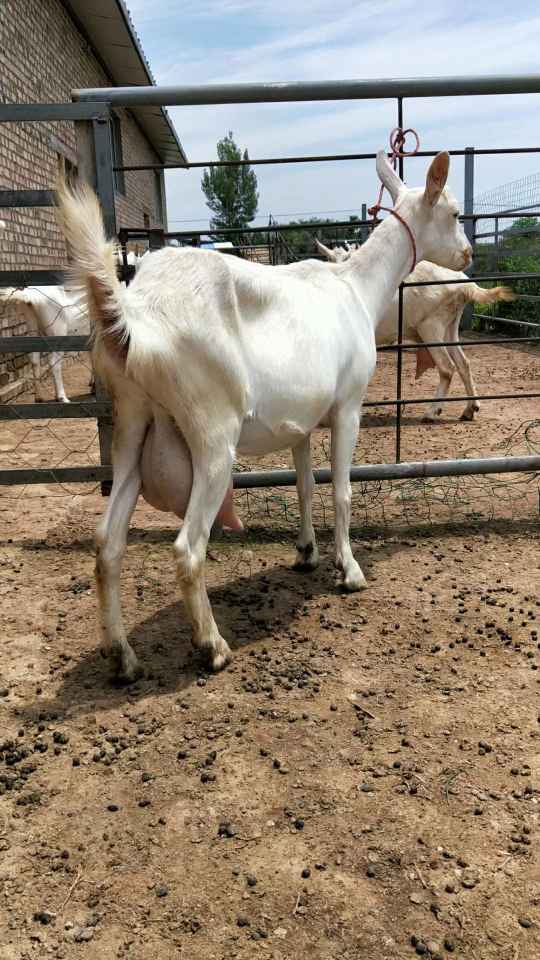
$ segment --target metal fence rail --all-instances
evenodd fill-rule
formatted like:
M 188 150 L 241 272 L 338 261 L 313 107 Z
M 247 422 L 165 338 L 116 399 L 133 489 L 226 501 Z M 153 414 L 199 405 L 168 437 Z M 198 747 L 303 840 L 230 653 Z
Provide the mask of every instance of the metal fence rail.
M 540 74 L 519 76 L 465 77 L 367 81 L 359 80 L 316 83 L 231 84 L 190 87 L 149 87 L 105 88 L 74 91 L 72 104 L 0 104 L 0 122 L 37 122 L 45 120 L 71 120 L 77 123 L 78 139 L 83 156 L 82 174 L 94 184 L 101 202 L 108 236 L 116 236 L 113 170 L 164 169 L 171 165 L 129 165 L 113 168 L 110 117 L 111 106 L 155 105 L 174 106 L 231 103 L 295 102 L 356 99 L 396 99 L 398 127 L 404 128 L 404 99 L 410 97 L 440 97 L 482 95 L 540 93 Z M 534 456 L 401 463 L 401 415 L 404 406 L 411 403 L 431 403 L 435 398 L 410 399 L 402 396 L 402 359 L 404 351 L 418 346 L 403 343 L 403 290 L 412 283 L 402 284 L 399 295 L 399 327 L 397 344 L 378 348 L 397 352 L 396 396 L 392 400 L 371 401 L 364 406 L 394 406 L 396 411 L 396 463 L 352 466 L 351 480 L 408 479 L 412 477 L 451 476 L 540 470 L 540 457 Z M 0 471 L 0 485 L 58 482 L 100 482 L 105 493 L 111 480 L 111 405 L 98 385 L 96 402 L 64 404 L 7 404 L 0 408 L 0 419 L 98 418 L 101 465 Z M 473 212 L 474 156 L 540 153 L 540 146 L 451 150 L 452 155 L 465 157 L 465 209 L 463 217 L 468 235 L 474 245 L 477 221 L 493 218 L 493 214 Z M 0 352 L 16 353 L 88 350 L 86 338 L 61 338 L 0 338 Z M 44 285 L 62 283 L 62 269 L 42 271 L 10 270 L 0 272 L 0 286 Z M 233 475 L 236 488 L 291 485 L 296 481 L 294 471 L 244 472 Z M 0 206 L 52 205 L 55 201 L 50 191 L 0 191 Z M 253 165 L 374 159 L 375 153 L 347 154 L 270 158 L 249 161 Z M 181 231 L 159 236 L 157 231 L 123 230 L 123 240 L 148 237 L 151 250 L 171 238 L 187 239 L 202 231 Z M 534 342 L 534 337 L 502 337 L 460 341 L 462 345 Z M 309 225 L 272 225 L 268 227 L 254 227 L 244 233 L 257 234 L 309 229 Z M 474 280 L 539 279 L 538 273 L 484 275 Z M 364 220 L 338 221 L 326 226 L 354 229 L 372 227 L 372 222 Z M 478 399 L 513 399 L 539 397 L 539 393 L 491 394 Z M 329 470 L 316 470 L 316 482 L 325 484 L 331 479 Z M 224 165 L 221 161 L 195 162 L 185 168 Z M 467 401 L 470 397 L 445 397 L 443 403 Z M 436 151 L 419 151 L 418 157 L 434 156 Z M 399 159 L 399 175 L 404 176 L 404 159 Z M 436 285 L 436 280 L 413 284 L 417 286 Z M 515 213 L 498 213 L 498 218 L 515 217 Z M 452 345 L 441 341 L 428 346 Z M 216 231 L 221 235 L 240 231 Z

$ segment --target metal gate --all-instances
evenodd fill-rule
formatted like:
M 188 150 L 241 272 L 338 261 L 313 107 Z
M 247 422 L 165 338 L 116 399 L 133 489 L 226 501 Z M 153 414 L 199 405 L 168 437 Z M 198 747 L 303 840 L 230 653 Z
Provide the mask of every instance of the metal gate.
M 82 175 L 94 185 L 101 202 L 108 236 L 116 236 L 113 175 L 115 170 L 172 169 L 173 165 L 128 165 L 113 169 L 110 118 L 111 107 L 206 105 L 240 103 L 331 100 L 396 99 L 398 128 L 404 129 L 404 100 L 408 97 L 432 97 L 540 93 L 540 75 L 514 76 L 365 81 L 359 80 L 316 83 L 234 84 L 181 87 L 146 87 L 102 88 L 73 91 L 73 104 L 0 105 L 0 122 L 37 122 L 47 120 L 71 120 L 76 122 Z M 396 409 L 395 463 L 352 466 L 351 481 L 399 479 L 540 471 L 540 456 L 518 456 L 409 462 L 401 462 L 401 425 L 403 408 L 410 403 L 430 404 L 434 397 L 408 399 L 402 395 L 402 359 L 404 350 L 416 349 L 416 345 L 403 343 L 403 289 L 409 286 L 435 285 L 437 281 L 401 284 L 399 295 L 399 331 L 396 345 L 380 347 L 381 351 L 397 351 L 396 396 L 391 400 L 368 402 L 364 406 L 390 406 Z M 61 482 L 101 482 L 105 494 L 111 482 L 111 405 L 99 385 L 96 402 L 61 404 L 7 404 L 0 406 L 0 419 L 24 419 L 94 417 L 98 422 L 101 466 L 0 470 L 0 485 Z M 540 146 L 518 147 L 450 150 L 450 155 L 465 157 L 465 207 L 462 219 L 473 246 L 479 220 L 494 219 L 494 212 L 473 213 L 474 157 L 480 155 L 540 153 Z M 20 353 L 88 350 L 85 337 L 4 337 L 0 339 L 0 352 Z M 296 482 L 293 470 L 242 472 L 234 475 L 235 488 L 290 486 Z M 33 283 L 42 285 L 62 283 L 63 270 L 49 271 L 0 271 L 0 286 L 23 286 Z M 0 206 L 50 206 L 55 203 L 51 191 L 25 191 L 0 191 Z M 251 165 L 375 159 L 375 152 L 248 160 Z M 535 342 L 536 337 L 485 338 L 460 340 L 461 347 L 490 344 Z M 540 273 L 519 274 L 487 274 L 473 277 L 479 281 L 540 278 Z M 124 239 L 148 233 L 152 248 L 159 246 L 168 238 L 182 234 L 157 235 L 158 231 L 124 231 Z M 478 400 L 540 398 L 540 393 L 482 394 Z M 181 167 L 205 167 L 222 165 L 232 161 L 198 161 Z M 329 469 L 315 470 L 316 483 L 329 483 L 331 478 Z M 463 402 L 472 398 L 463 395 L 444 398 L 444 402 Z M 372 222 L 364 219 L 353 225 L 368 230 Z M 435 151 L 418 151 L 415 156 L 435 157 Z M 404 176 L 404 158 L 398 158 L 398 174 Z M 449 346 L 450 342 L 432 342 L 425 346 Z M 251 228 L 249 233 L 267 232 L 270 228 Z M 528 210 L 530 215 L 540 215 L 540 210 Z M 334 225 L 350 226 L 349 220 Z

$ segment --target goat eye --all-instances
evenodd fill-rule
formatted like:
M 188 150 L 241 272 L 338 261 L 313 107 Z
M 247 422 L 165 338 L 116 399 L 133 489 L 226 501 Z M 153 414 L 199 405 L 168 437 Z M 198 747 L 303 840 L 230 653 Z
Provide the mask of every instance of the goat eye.
M 459 213 L 456 213 L 453 215 L 455 219 L 458 219 L 459 217 Z

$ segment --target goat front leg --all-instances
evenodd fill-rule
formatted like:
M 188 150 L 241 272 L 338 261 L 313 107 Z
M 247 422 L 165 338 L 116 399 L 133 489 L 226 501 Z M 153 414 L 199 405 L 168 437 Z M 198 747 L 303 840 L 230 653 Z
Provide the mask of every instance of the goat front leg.
M 315 484 L 313 474 L 310 443 L 310 435 L 308 435 L 292 450 L 297 477 L 297 490 L 300 513 L 300 529 L 297 544 L 297 553 L 294 568 L 298 570 L 307 571 L 314 570 L 319 564 L 319 554 L 312 522 L 312 505 L 313 493 Z
M 183 525 L 174 545 L 178 578 L 188 616 L 192 624 L 194 645 L 208 654 L 212 670 L 219 671 L 230 661 L 232 655 L 229 646 L 220 633 L 214 619 L 206 589 L 205 576 L 206 551 L 211 530 L 230 483 L 233 462 L 231 452 L 236 446 L 237 434 L 228 443 L 222 439 L 214 444 L 208 441 L 204 450 L 200 449 L 196 438 L 186 437 L 192 457 L 193 479 L 189 502 Z
M 331 449 L 332 475 L 335 515 L 335 565 L 343 573 L 343 585 L 347 591 L 355 591 L 366 587 L 366 580 L 359 565 L 352 554 L 349 536 L 352 494 L 350 480 L 350 470 L 357 439 L 359 426 L 359 413 L 357 409 L 336 411 L 331 423 Z
M 100 629 L 105 653 L 113 658 L 119 678 L 131 683 L 140 676 L 142 672 L 136 656 L 127 639 L 122 617 L 120 598 L 120 576 L 130 520 L 137 501 L 141 485 L 140 466 L 141 453 L 148 421 L 142 417 L 136 419 L 136 410 L 125 411 L 118 405 L 113 442 L 113 484 L 106 513 L 96 532 L 96 562 L 95 571 Z

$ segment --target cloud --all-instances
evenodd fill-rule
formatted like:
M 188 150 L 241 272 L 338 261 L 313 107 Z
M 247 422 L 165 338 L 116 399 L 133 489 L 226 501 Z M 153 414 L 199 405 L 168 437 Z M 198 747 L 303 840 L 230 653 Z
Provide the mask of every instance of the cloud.
M 338 79 L 348 77 L 429 76 L 537 72 L 538 6 L 527 0 L 514 9 L 504 0 L 481 1 L 458 11 L 449 0 L 420 5 L 410 0 L 366 0 L 356 4 L 343 0 L 232 0 L 153 0 L 131 0 L 131 13 L 159 84 Z M 340 101 L 320 103 L 242 105 L 170 109 L 189 158 L 199 160 L 214 157 L 216 140 L 232 128 L 239 143 L 254 156 L 373 151 L 385 143 L 396 118 L 395 101 Z M 405 100 L 405 120 L 419 131 L 423 149 L 491 146 L 534 145 L 537 139 L 537 96 Z M 259 179 L 261 213 L 325 209 L 357 209 L 363 200 L 372 201 L 376 187 L 373 163 L 344 163 L 255 168 Z M 167 174 L 170 220 L 208 217 L 200 187 L 201 170 Z M 478 159 L 476 169 L 476 192 L 540 169 L 536 155 Z M 454 191 L 462 199 L 462 160 L 452 163 L 451 179 Z M 427 164 L 419 160 L 406 163 L 411 182 L 421 182 Z

